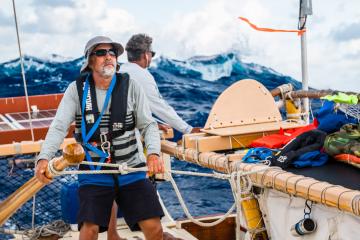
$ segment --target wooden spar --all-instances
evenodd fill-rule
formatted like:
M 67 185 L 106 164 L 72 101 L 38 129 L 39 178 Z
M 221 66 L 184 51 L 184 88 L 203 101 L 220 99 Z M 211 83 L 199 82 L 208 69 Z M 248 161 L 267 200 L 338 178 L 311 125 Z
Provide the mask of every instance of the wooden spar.
M 27 154 L 40 152 L 43 141 L 44 140 L 41 140 L 33 142 L 31 141 L 27 141 L 17 142 L 10 144 L 0 144 L 0 156 L 8 156 L 22 154 Z M 174 134 L 173 129 L 168 129 L 167 133 L 162 132 L 161 134 L 161 138 L 164 139 L 169 139 L 174 137 Z M 77 141 L 73 138 L 65 138 L 63 142 L 60 147 L 60 149 L 69 144 L 74 143 Z
M 43 141 L 42 140 L 34 142 L 30 141 L 26 141 L 17 143 L 0 145 L 0 156 L 7 156 L 21 154 L 28 154 L 33 153 L 40 152 Z M 74 143 L 76 142 L 74 138 L 65 138 L 60 148 L 61 149 L 65 146 L 69 144 Z
M 313 201 L 331 207 L 335 207 L 341 210 L 360 216 L 360 191 L 353 190 L 316 180 L 312 178 L 294 174 L 281 169 L 262 165 L 241 163 L 240 161 L 244 154 L 232 154 L 226 155 L 213 152 L 207 152 L 199 153 L 194 149 L 184 149 L 172 142 L 163 139 L 161 146 L 161 151 L 179 159 L 194 163 L 204 167 L 210 168 L 223 173 L 230 173 L 234 171 L 242 171 L 246 172 L 260 170 L 265 170 L 257 173 L 249 174 L 253 183 L 261 187 L 272 188 L 279 191 Z
M 285 93 L 289 92 L 293 90 L 293 87 L 291 83 L 287 83 L 289 84 L 284 84 L 280 86 L 279 86 L 274 89 L 270 91 L 271 95 L 274 97 L 278 96 L 282 94 L 282 92 Z
M 254 140 L 270 134 L 278 133 L 278 131 L 268 131 L 264 132 L 256 132 L 248 134 L 244 134 L 231 136 L 221 136 L 209 135 L 204 133 L 190 134 L 183 134 L 183 140 L 186 148 L 190 148 L 197 149 L 198 152 L 203 152 L 224 150 L 228 150 L 242 148 L 247 147 Z
M 312 91 L 299 90 L 297 91 L 293 91 L 288 93 L 287 96 L 288 99 L 295 98 L 314 98 L 312 99 L 319 98 L 324 97 L 324 96 L 336 94 L 337 93 L 331 90 Z
M 284 84 L 275 88 L 274 89 L 270 91 L 272 96 L 275 97 L 283 95 L 288 99 L 293 98 L 319 98 L 328 95 L 337 93 L 335 91 L 329 90 L 323 90 L 319 91 L 313 90 L 303 90 L 293 91 L 293 87 L 290 83 L 288 84 Z
M 296 91 L 291 91 L 285 92 L 286 99 L 305 98 L 319 99 L 320 98 L 329 95 L 333 95 L 338 93 L 338 91 L 328 90 L 318 90 L 320 91 L 314 90 L 309 90 L 307 91 L 303 90 L 300 90 Z M 272 90 L 271 93 L 273 97 L 279 96 L 281 95 L 281 91 L 280 88 L 276 88 Z M 350 92 L 343 92 L 347 94 L 357 95 L 360 101 L 360 96 L 358 93 Z
M 45 184 L 41 182 L 35 177 L 32 178 L 2 202 L 0 204 L 0 226 L 4 224 L 10 216 L 11 216 L 26 202 L 35 194 L 45 186 Z M 84 158 L 85 154 L 83 149 L 80 144 L 73 143 L 66 146 L 63 150 L 63 156 L 56 158 L 52 160 L 53 168 L 58 171 L 62 171 L 68 166 L 74 164 L 79 164 Z M 49 178 L 54 178 L 48 168 L 46 171 L 46 176 Z

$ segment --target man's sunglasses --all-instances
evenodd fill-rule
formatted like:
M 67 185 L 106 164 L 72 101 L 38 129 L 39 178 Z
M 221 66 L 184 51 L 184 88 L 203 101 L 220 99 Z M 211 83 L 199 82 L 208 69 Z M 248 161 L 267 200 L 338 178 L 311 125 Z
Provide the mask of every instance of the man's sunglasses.
M 148 51 L 151 53 L 152 57 L 154 57 L 156 53 L 157 52 L 152 51 Z
M 115 56 L 116 58 L 117 54 L 117 51 L 114 49 L 99 49 L 95 51 L 93 51 L 90 55 L 90 56 L 95 55 L 98 57 L 106 56 L 108 52 L 110 56 Z

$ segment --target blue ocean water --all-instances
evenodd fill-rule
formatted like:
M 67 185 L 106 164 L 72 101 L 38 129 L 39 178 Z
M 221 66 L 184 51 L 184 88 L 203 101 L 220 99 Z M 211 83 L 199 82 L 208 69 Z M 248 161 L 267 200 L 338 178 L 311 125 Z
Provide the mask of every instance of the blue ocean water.
M 259 81 L 270 89 L 285 83 L 292 83 L 297 90 L 301 87 L 301 83 L 290 77 L 281 74 L 272 69 L 253 63 L 244 63 L 237 53 L 231 52 L 207 57 L 194 57 L 183 61 L 161 57 L 154 60 L 150 72 L 154 75 L 160 91 L 163 96 L 187 122 L 194 126 L 203 126 L 214 102 L 221 92 L 233 83 L 241 79 L 251 78 Z M 42 59 L 30 56 L 25 56 L 25 66 L 28 91 L 29 95 L 46 94 L 64 92 L 69 83 L 75 79 L 83 62 L 83 58 L 58 61 L 59 57 L 54 55 L 49 59 Z M 174 176 L 192 214 L 197 216 L 226 212 L 233 202 L 233 197 L 227 181 L 187 176 Z M 20 96 L 24 95 L 19 58 L 0 64 L 0 97 Z M 158 183 L 158 188 L 166 206 L 174 218 L 185 217 L 169 182 Z M 172 164 L 174 169 L 194 171 L 211 172 L 209 169 L 205 169 L 189 163 L 178 161 L 173 159 Z

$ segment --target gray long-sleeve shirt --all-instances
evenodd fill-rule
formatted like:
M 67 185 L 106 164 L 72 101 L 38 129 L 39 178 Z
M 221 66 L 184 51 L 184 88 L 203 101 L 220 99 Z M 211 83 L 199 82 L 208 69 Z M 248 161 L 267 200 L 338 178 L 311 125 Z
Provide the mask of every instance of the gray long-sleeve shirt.
M 120 68 L 120 72 L 125 72 L 129 74 L 131 78 L 140 84 L 143 88 L 146 95 L 148 99 L 151 110 L 156 116 L 177 130 L 183 133 L 189 133 L 192 131 L 192 127 L 183 120 L 175 111 L 165 100 L 160 93 L 154 78 L 148 70 L 141 67 L 135 63 L 127 62 L 129 63 L 122 64 Z
M 40 153 L 37 159 L 45 159 L 49 160 L 53 158 L 63 140 L 66 135 L 71 124 L 75 119 L 75 114 L 81 114 L 81 110 L 76 83 L 77 82 L 72 82 L 67 89 L 59 106 L 55 117 L 49 129 Z M 158 128 L 156 123 L 152 116 L 146 97 L 140 85 L 130 78 L 129 81 L 129 86 L 127 108 L 127 112 L 133 111 L 136 119 L 136 127 L 144 138 L 145 146 L 147 149 L 147 154 L 160 154 L 160 140 Z M 102 109 L 106 94 L 106 90 L 96 89 L 96 94 L 99 111 L 103 110 Z M 136 137 L 139 149 L 138 161 L 143 162 L 145 157 L 141 154 L 142 146 L 139 134 L 137 134 Z M 109 113 L 109 108 L 111 104 L 111 100 L 110 100 L 105 113 Z

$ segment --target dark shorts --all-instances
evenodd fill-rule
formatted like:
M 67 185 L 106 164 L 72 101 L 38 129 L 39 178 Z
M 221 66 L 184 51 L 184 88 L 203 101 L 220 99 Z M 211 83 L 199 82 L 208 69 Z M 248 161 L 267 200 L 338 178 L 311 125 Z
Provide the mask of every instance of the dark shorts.
M 79 230 L 84 222 L 90 222 L 99 226 L 99 232 L 107 231 L 109 220 L 110 222 L 111 211 L 113 202 L 115 199 L 121 211 L 122 211 L 124 218 L 129 227 L 133 231 L 140 230 L 138 222 L 144 220 L 151 218 L 164 216 L 156 191 L 152 183 L 147 178 L 121 187 L 117 196 L 116 196 L 114 187 L 99 186 L 91 185 L 80 186 L 79 191 L 80 207 L 78 217 Z

